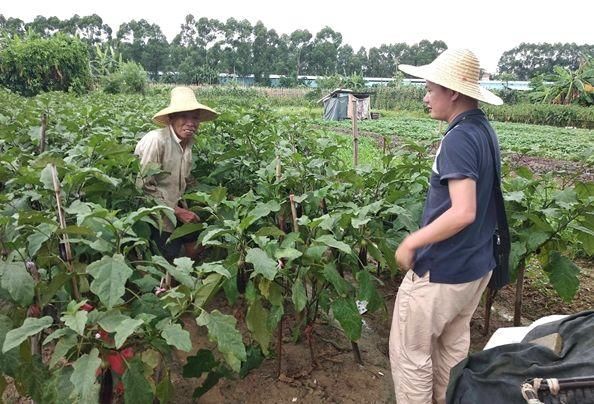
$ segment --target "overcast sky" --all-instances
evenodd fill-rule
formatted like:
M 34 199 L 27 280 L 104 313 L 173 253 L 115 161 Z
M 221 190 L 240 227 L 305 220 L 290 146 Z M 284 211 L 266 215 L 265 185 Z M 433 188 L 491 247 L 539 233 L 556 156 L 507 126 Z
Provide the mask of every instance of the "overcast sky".
M 76 14 L 83 16 L 96 13 L 116 32 L 122 22 L 143 19 L 158 24 L 169 41 L 178 33 L 186 15 L 193 14 L 195 18 L 206 17 L 224 21 L 231 17 L 249 20 L 253 25 L 260 19 L 268 29 L 275 29 L 279 34 L 290 33 L 296 29 L 307 29 L 314 34 L 326 25 L 342 34 L 344 43 L 350 44 L 356 52 L 361 46 L 369 48 L 383 44 L 405 42 L 411 45 L 423 39 L 442 40 L 451 48 L 466 47 L 476 53 L 485 69 L 494 73 L 501 54 L 524 42 L 539 43 L 574 42 L 578 44 L 594 44 L 594 0 L 570 0 L 550 2 L 522 0 L 473 1 L 469 0 L 381 1 L 340 1 L 318 0 L 270 1 L 255 0 L 191 1 L 170 0 L 164 1 L 86 0 L 2 0 L 0 14 L 30 22 L 38 15 L 67 19 Z

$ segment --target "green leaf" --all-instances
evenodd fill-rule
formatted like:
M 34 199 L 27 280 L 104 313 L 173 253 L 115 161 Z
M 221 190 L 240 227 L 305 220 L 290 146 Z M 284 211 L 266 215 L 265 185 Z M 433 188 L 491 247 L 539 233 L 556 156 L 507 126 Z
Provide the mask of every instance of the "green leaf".
M 38 287 L 39 287 L 41 294 L 40 304 L 42 307 L 48 304 L 67 282 L 71 280 L 71 275 L 65 271 L 54 276 L 49 284 L 44 282 L 40 283 Z
M 215 262 L 210 262 L 201 264 L 197 269 L 203 273 L 217 273 L 222 275 L 227 278 L 231 278 L 231 275 L 228 269 L 227 269 L 223 266 L 222 261 L 219 261 Z
M 26 318 L 22 325 L 18 328 L 12 330 L 7 333 L 3 344 L 2 353 L 5 353 L 18 346 L 29 337 L 38 333 L 52 325 L 53 321 L 52 317 L 48 316 L 37 318 L 30 317 Z
M 50 379 L 44 386 L 44 398 L 39 402 L 50 403 L 67 403 L 72 402 L 71 395 L 74 388 L 70 379 L 73 372 L 73 368 L 69 366 L 67 367 L 57 368 L 52 371 Z
M 80 335 L 84 335 L 84 329 L 87 322 L 88 316 L 88 312 L 84 310 L 79 310 L 73 314 L 67 313 L 63 315 L 60 319 L 64 322 L 66 326 L 73 330 Z
M 66 336 L 74 336 L 76 337 L 75 333 L 70 329 L 68 328 L 59 328 L 46 337 L 42 343 L 42 345 L 45 345 L 54 340 Z
M 12 349 L 11 351 L 4 353 L 0 353 L 0 372 L 14 378 L 15 374 L 17 370 L 20 366 L 21 359 L 20 354 L 18 349 Z M 11 319 L 7 316 L 0 314 L 0 346 L 3 346 L 5 339 L 6 335 L 13 327 L 13 323 Z
M 116 349 L 121 348 L 124 343 L 129 336 L 133 334 L 136 329 L 143 324 L 143 321 L 139 319 L 130 319 L 130 318 L 121 322 L 115 329 L 115 335 L 114 340 Z
M 305 289 L 303 283 L 302 279 L 298 279 L 293 283 L 292 290 L 292 301 L 295 308 L 295 312 L 301 312 L 305 307 L 307 303 L 307 298 Z
M 352 341 L 356 341 L 361 337 L 362 324 L 361 317 L 354 301 L 345 299 L 340 299 L 332 302 L 332 309 L 334 316 L 341 326 L 348 338 Z
M 126 264 L 122 255 L 117 254 L 112 257 L 105 256 L 99 261 L 95 261 L 87 267 L 87 271 L 94 279 L 91 285 L 91 291 L 97 295 L 102 303 L 106 305 L 108 309 L 123 302 L 121 298 L 125 292 L 125 283 L 134 271 Z
M 222 275 L 216 273 L 212 273 L 202 280 L 202 281 L 197 288 L 194 299 L 194 305 L 197 307 L 201 307 L 206 304 L 209 299 L 216 294 L 219 289 L 221 285 Z
M 323 244 L 327 246 L 335 248 L 347 254 L 351 254 L 352 252 L 350 246 L 345 243 L 341 241 L 337 241 L 333 236 L 329 235 L 323 235 L 314 240 L 315 242 Z
M 103 314 L 97 321 L 100 326 L 107 332 L 112 333 L 116 331 L 117 327 L 125 321 L 131 319 L 129 316 L 123 315 L 119 310 L 115 309 Z
M 246 361 L 246 353 L 241 334 L 235 327 L 236 320 L 233 316 L 222 314 L 218 310 L 214 310 L 210 313 L 203 311 L 196 321 L 198 325 L 207 327 L 209 334 L 209 339 L 216 342 L 219 350 L 223 355 L 228 363 L 235 372 L 239 372 L 242 361 Z
M 267 355 L 271 337 L 271 333 L 267 326 L 268 316 L 268 312 L 262 305 L 260 299 L 256 299 L 248 308 L 246 319 L 246 323 L 248 328 L 262 349 L 265 355 Z
M 351 224 L 353 228 L 358 229 L 362 226 L 368 223 L 371 219 L 372 218 L 366 218 L 362 219 L 356 218 L 352 218 L 351 220 Z
M 174 387 L 172 383 L 169 370 L 165 370 L 165 373 L 156 388 L 156 396 L 160 403 L 167 403 L 172 402 L 173 397 L 174 393 Z
M 182 375 L 185 378 L 192 378 L 190 377 L 199 378 L 204 373 L 206 373 L 215 368 L 219 363 L 215 359 L 213 354 L 210 350 L 206 349 L 200 349 L 195 356 L 188 357 L 186 365 L 183 366 Z
M 558 253 L 557 251 L 549 253 L 549 259 L 544 269 L 548 274 L 551 283 L 559 295 L 564 301 L 569 302 L 573 299 L 579 288 L 579 279 L 578 277 L 580 270 L 572 261 Z
M 162 330 L 161 335 L 169 345 L 173 345 L 178 349 L 187 352 L 191 351 L 192 345 L 190 337 L 190 333 L 182 328 L 180 324 L 172 324 L 170 323 Z
M 575 224 L 574 223 L 571 227 L 577 230 L 577 239 L 581 242 L 585 252 L 589 255 L 594 255 L 594 230 Z
M 30 235 L 27 239 L 28 243 L 28 250 L 29 256 L 34 257 L 37 253 L 41 247 L 43 243 L 50 239 L 52 235 L 56 230 L 58 226 L 54 224 L 42 223 L 36 227 L 36 231 Z
M 265 236 L 277 238 L 285 235 L 285 233 L 277 227 L 271 227 L 273 226 L 269 227 L 265 227 L 258 229 L 258 230 L 255 234 L 256 236 L 261 237 L 267 237 Z
M 186 223 L 181 226 L 176 228 L 169 238 L 170 240 L 174 240 L 199 231 L 203 229 L 205 224 L 201 223 Z
M 74 371 L 69 379 L 74 387 L 71 397 L 76 401 L 83 403 L 95 403 L 98 401 L 99 385 L 97 382 L 96 370 L 101 366 L 101 361 L 97 348 L 93 348 L 89 354 L 85 354 L 78 358 L 73 365 Z
M 51 359 L 49 363 L 49 367 L 52 368 L 63 358 L 64 358 L 70 349 L 76 346 L 78 340 L 75 334 L 68 334 L 63 338 L 59 340 L 55 346 Z
M 33 279 L 26 269 L 24 262 L 6 262 L 2 261 L 0 264 L 1 287 L 7 291 L 12 299 L 20 305 L 23 306 L 29 306 L 33 301 L 35 284 Z
M 252 274 L 252 278 L 256 274 L 260 274 L 264 276 L 267 280 L 273 280 L 278 272 L 277 263 L 276 261 L 269 257 L 267 253 L 259 248 L 253 248 L 248 250 L 245 261 L 254 265 L 254 271 Z
M 260 348 L 252 345 L 248 347 L 247 352 L 247 360 L 243 363 L 239 374 L 240 378 L 245 378 L 250 370 L 258 368 L 262 363 L 265 358 Z
M 324 266 L 323 274 L 326 280 L 331 283 L 339 296 L 345 296 L 350 288 L 350 286 L 340 275 L 336 269 L 334 262 L 330 262 Z
M 251 211 L 248 214 L 241 222 L 239 226 L 240 229 L 243 230 L 247 229 L 248 227 L 259 219 L 267 216 L 272 212 L 276 212 L 280 210 L 280 204 L 276 201 L 270 201 L 266 203 L 260 203 Z
M 395 205 L 385 211 L 384 213 L 391 214 L 397 214 L 397 221 L 407 230 L 411 232 L 418 229 L 419 225 L 413 214 L 409 210 L 397 205 Z
M 194 262 L 190 258 L 186 257 L 182 257 L 174 259 L 174 266 L 170 265 L 166 267 L 168 272 L 177 280 L 185 286 L 191 289 L 195 288 L 196 283 L 195 279 L 192 275 Z M 161 257 L 153 257 L 158 258 L 161 262 L 166 260 Z
M 367 301 L 367 309 L 371 312 L 375 311 L 383 305 L 384 301 L 378 292 L 373 281 L 372 275 L 364 270 L 357 273 L 356 277 L 359 285 L 358 296 L 358 300 Z
M 548 240 L 550 234 L 543 232 L 539 231 L 534 228 L 530 228 L 532 229 L 527 230 L 526 237 L 526 241 L 527 247 L 529 251 L 534 251 L 538 249 L 544 242 Z
M 26 394 L 35 402 L 40 402 L 45 392 L 47 382 L 50 378 L 50 374 L 46 366 L 42 362 L 40 356 L 35 356 L 21 362 L 15 375 L 15 379 L 18 387 L 20 385 L 22 390 L 26 391 Z
M 139 357 L 135 357 L 130 361 L 128 363 L 128 367 L 122 378 L 124 386 L 124 400 L 126 404 L 142 404 L 146 403 L 148 404 L 152 403 L 154 398 L 151 386 L 144 375 L 144 366 Z
M 292 248 L 283 248 L 276 250 L 274 253 L 274 257 L 277 259 L 285 258 L 289 260 L 293 260 L 298 258 L 302 256 L 303 255 L 299 250 Z
M 47 164 L 45 168 L 41 170 L 40 175 L 40 180 L 44 187 L 44 189 L 50 190 L 54 191 L 54 187 L 52 173 L 51 164 Z M 58 181 L 59 183 L 59 178 Z

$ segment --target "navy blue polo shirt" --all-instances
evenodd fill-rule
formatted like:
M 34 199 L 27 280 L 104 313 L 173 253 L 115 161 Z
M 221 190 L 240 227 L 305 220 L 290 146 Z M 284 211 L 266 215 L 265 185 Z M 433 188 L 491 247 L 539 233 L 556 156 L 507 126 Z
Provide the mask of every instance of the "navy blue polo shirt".
M 460 114 L 450 123 L 442 140 L 433 165 L 429 188 L 422 218 L 422 226 L 426 226 L 451 207 L 448 185 L 449 179 L 459 179 L 470 178 L 476 181 L 476 217 L 474 222 L 448 239 L 422 247 L 416 251 L 414 267 L 414 272 L 420 276 L 430 271 L 430 282 L 456 284 L 477 280 L 495 267 L 492 239 L 496 226 L 496 212 L 493 193 L 494 177 L 494 166 L 487 135 L 491 136 L 495 147 L 498 173 L 500 170 L 500 159 L 498 142 L 493 130 L 488 131 L 482 123 L 490 127 L 485 115 L 480 109 L 474 109 Z

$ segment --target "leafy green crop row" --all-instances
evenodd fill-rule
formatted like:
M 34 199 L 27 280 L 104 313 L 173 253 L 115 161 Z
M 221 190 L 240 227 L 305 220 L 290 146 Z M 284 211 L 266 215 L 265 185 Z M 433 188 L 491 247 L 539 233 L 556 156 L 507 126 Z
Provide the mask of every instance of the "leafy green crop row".
M 251 368 L 280 349 L 272 338 L 290 313 L 294 335 L 312 331 L 321 316 L 335 319 L 355 348 L 364 324 L 355 302 L 366 301 L 368 311 L 387 309 L 376 287 L 384 276 L 397 271 L 393 253 L 400 239 L 417 228 L 427 186 L 430 163 L 426 148 L 409 141 L 397 150 L 380 151 L 372 139 L 361 139 L 361 166 L 353 167 L 348 136 L 328 136 L 327 131 L 312 128 L 310 119 L 275 113 L 262 101 L 252 104 L 226 96 L 203 100 L 223 113 L 216 121 L 201 126 L 194 149 L 193 183 L 184 199 L 203 221 L 181 226 L 172 237 L 200 231 L 198 243 L 206 249 L 202 263 L 182 257 L 170 264 L 155 252 L 149 237 L 151 225 L 158 227 L 162 213 L 171 215 L 171 209 L 155 205 L 133 186 L 140 169 L 132 150 L 143 133 L 154 127 L 149 117 L 168 103 L 168 93 L 155 91 L 152 96 L 50 93 L 27 99 L 3 91 L 0 95 L 0 301 L 0 372 L 13 378 L 19 392 L 41 402 L 96 402 L 99 391 L 123 389 L 124 402 L 172 401 L 173 387 L 170 371 L 171 351 L 194 349 L 189 332 L 182 327 L 182 315 L 206 331 L 213 347 L 188 358 L 183 377 L 203 378 L 204 384 L 193 393 L 197 398 L 222 377 L 244 376 Z M 517 179 L 506 179 L 505 189 L 514 228 L 514 266 L 519 269 L 526 259 L 538 254 L 556 291 L 569 300 L 577 291 L 577 269 L 566 256 L 569 247 L 580 248 L 590 255 L 594 253 L 594 184 L 580 184 L 561 190 L 553 180 L 541 181 L 521 171 Z M 401 120 L 400 132 L 429 133 L 425 140 L 439 139 L 438 125 L 430 120 Z M 41 152 L 40 117 L 47 114 L 46 148 Z M 219 293 L 234 307 L 226 309 L 212 302 Z M 54 181 L 59 182 L 62 210 L 58 209 Z M 47 347 L 52 356 L 42 361 L 41 346 Z M 239 308 L 244 311 L 238 320 L 230 310 Z M 175 282 L 171 288 L 162 282 L 170 276 Z M 63 211 L 65 227 L 57 217 Z
M 492 122 L 498 135 L 502 151 L 520 153 L 532 156 L 538 156 L 562 160 L 585 160 L 594 153 L 594 130 L 588 129 L 562 128 L 549 126 L 512 123 Z M 447 127 L 445 123 L 440 123 L 428 118 L 421 118 L 403 115 L 398 115 L 374 120 L 360 121 L 359 126 L 360 131 L 368 131 L 385 136 L 395 136 L 402 140 L 423 141 L 438 141 Z M 350 121 L 339 122 L 318 120 L 315 124 L 329 128 L 335 127 L 348 128 L 352 127 Z

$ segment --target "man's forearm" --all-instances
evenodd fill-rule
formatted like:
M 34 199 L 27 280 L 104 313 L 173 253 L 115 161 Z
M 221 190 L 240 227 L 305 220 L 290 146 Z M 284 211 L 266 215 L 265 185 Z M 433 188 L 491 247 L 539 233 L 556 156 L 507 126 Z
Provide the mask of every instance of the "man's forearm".
M 409 235 L 405 240 L 409 248 L 415 249 L 447 239 L 455 235 L 469 225 L 474 221 L 474 213 L 450 208 L 431 223 Z

